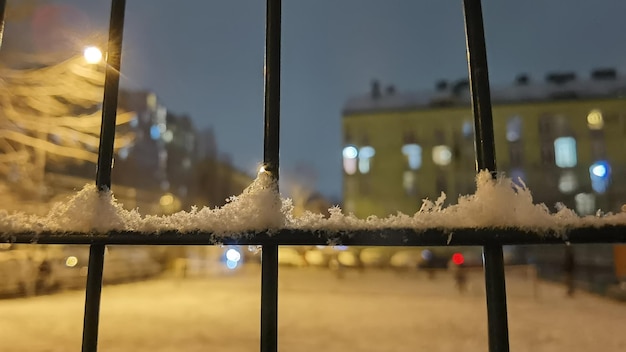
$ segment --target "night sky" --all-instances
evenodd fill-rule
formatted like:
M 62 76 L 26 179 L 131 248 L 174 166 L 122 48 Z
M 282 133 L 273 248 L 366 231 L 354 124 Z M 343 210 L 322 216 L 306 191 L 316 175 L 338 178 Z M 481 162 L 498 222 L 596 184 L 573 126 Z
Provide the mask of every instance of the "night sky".
M 399 91 L 431 89 L 438 79 L 456 80 L 467 76 L 462 1 L 370 0 L 283 0 L 281 178 L 288 177 L 304 166 L 316 174 L 316 189 L 337 200 L 341 194 L 341 109 L 348 97 L 368 92 L 371 79 L 379 79 L 383 85 L 394 84 Z M 234 165 L 252 175 L 263 157 L 263 69 L 265 0 L 199 1 L 145 0 L 128 0 L 122 64 L 123 88 L 153 90 L 170 111 L 192 115 L 198 129 L 212 126 L 216 133 L 219 150 L 231 155 Z M 529 73 L 532 79 L 542 79 L 548 71 L 574 71 L 583 76 L 598 67 L 613 67 L 626 74 L 626 45 L 623 38 L 626 33 L 626 0 L 601 0 L 580 2 L 569 0 L 516 1 L 508 0 L 483 0 L 490 78 L 493 85 L 509 84 L 519 72 Z M 65 0 L 52 3 L 71 5 L 80 12 L 80 31 L 75 32 L 74 45 L 99 37 L 105 39 L 108 20 L 109 0 Z M 75 21 L 75 14 L 67 18 L 58 21 Z

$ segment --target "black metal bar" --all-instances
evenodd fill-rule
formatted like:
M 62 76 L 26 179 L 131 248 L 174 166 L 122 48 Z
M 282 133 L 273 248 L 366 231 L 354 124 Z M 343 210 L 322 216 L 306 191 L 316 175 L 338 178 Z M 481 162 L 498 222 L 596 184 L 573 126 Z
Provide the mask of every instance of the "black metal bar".
M 278 246 L 274 244 L 270 244 L 262 246 L 262 267 L 261 306 L 261 325 L 260 348 L 261 352 L 276 352 L 278 349 L 278 326 L 277 322 L 278 310 Z
M 99 151 L 96 178 L 96 184 L 99 191 L 109 190 L 111 186 L 111 169 L 112 165 L 116 118 L 118 101 L 123 33 L 126 0 L 112 0 L 109 30 L 109 38 L 106 59 L 106 68 L 103 103 Z
M 608 225 L 598 227 L 592 226 L 567 229 L 560 231 L 553 230 L 534 232 L 518 228 L 466 228 L 417 230 L 404 228 L 394 228 L 371 230 L 352 230 L 348 232 L 325 231 L 321 229 L 309 230 L 293 230 L 287 229 L 239 234 L 220 235 L 209 232 L 195 231 L 183 233 L 174 230 L 153 232 L 112 231 L 104 234 L 54 232 L 34 233 L 30 232 L 16 233 L 0 233 L 0 243 L 43 244 L 75 244 L 146 245 L 262 245 L 322 245 L 335 244 L 369 246 L 483 246 L 495 243 L 503 245 L 540 244 L 553 244 L 626 243 L 626 225 Z
M 111 187 L 111 169 L 113 162 L 113 152 L 119 87 L 124 21 L 126 0 L 112 0 L 110 18 L 108 43 L 106 53 L 106 65 L 100 138 L 96 178 L 96 185 L 99 192 L 107 192 Z M 93 352 L 97 351 L 98 330 L 105 246 L 101 244 L 91 244 L 90 249 L 88 272 L 86 287 L 82 348 L 82 352 Z
M 505 275 L 504 270 L 503 250 L 501 244 L 488 244 L 483 247 L 483 259 L 486 293 L 486 298 L 488 318 L 488 326 L 489 352 L 509 352 L 508 317 L 506 295 Z
M 496 161 L 492 114 L 486 49 L 481 4 L 481 0 L 463 0 L 466 32 L 466 43 L 468 55 L 468 65 L 472 104 L 475 124 L 475 137 L 477 166 L 478 170 L 488 169 L 491 173 L 496 173 Z M 509 347 L 505 278 L 503 260 L 502 245 L 498 243 L 492 243 L 483 246 L 483 254 L 488 320 L 488 335 L 490 352 L 509 352 Z
M 2 47 L 4 32 L 5 22 L 6 4 L 6 0 L 0 0 L 0 48 Z
M 97 351 L 98 330 L 101 291 L 102 287 L 102 276 L 104 260 L 105 245 L 101 244 L 90 245 L 86 291 L 84 313 L 84 320 L 82 340 L 82 352 L 93 352 Z
M 265 61 L 264 66 L 265 87 L 264 116 L 265 121 L 264 132 L 264 168 L 274 179 L 278 188 L 279 170 L 280 93 L 281 55 L 281 0 L 267 0 L 266 5 Z M 278 346 L 278 244 L 269 244 L 265 243 L 262 248 L 261 309 L 261 325 L 260 348 L 261 352 L 277 352 Z
M 478 170 L 488 170 L 492 172 L 496 172 L 496 161 L 492 113 L 484 31 L 481 4 L 481 0 L 464 0 L 464 9 L 466 33 L 466 42 L 468 57 L 468 66 L 472 105 L 474 119 L 477 166 Z
M 265 60 L 264 74 L 265 78 L 265 86 L 264 117 L 265 121 L 264 130 L 264 167 L 277 181 L 279 176 L 280 107 L 281 51 L 281 0 L 267 0 L 266 19 L 266 37 Z

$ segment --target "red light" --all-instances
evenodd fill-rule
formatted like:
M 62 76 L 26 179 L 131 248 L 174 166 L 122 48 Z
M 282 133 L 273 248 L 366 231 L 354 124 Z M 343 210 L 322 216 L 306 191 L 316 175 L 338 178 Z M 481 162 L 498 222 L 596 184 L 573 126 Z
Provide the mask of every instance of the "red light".
M 464 262 L 464 256 L 460 253 L 454 253 L 452 257 L 452 262 L 456 265 L 462 265 Z

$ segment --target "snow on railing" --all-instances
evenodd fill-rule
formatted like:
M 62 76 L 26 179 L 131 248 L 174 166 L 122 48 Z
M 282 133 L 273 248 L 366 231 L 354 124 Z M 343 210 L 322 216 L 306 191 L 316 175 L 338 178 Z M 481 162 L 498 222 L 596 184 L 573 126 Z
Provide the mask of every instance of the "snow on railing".
M 86 185 L 66 202 L 56 203 L 46 216 L 40 216 L 0 211 L 0 232 L 65 232 L 102 233 L 110 231 L 129 231 L 147 233 L 157 233 L 161 231 L 194 232 L 201 231 L 210 232 L 218 236 L 250 232 L 269 231 L 284 229 L 339 232 L 358 230 L 399 229 L 425 230 L 430 229 L 479 228 L 516 228 L 540 233 L 544 231 L 559 232 L 570 228 L 612 225 L 626 225 L 626 211 L 616 214 L 599 212 L 594 216 L 579 216 L 571 209 L 558 204 L 554 213 L 544 203 L 534 204 L 531 190 L 502 175 L 494 179 L 486 170 L 476 176 L 476 190 L 474 194 L 460 196 L 456 204 L 443 206 L 446 196 L 443 192 L 436 201 L 425 199 L 420 210 L 412 215 L 400 213 L 382 218 L 373 216 L 361 220 L 352 214 L 345 214 L 340 207 L 336 206 L 329 209 L 330 216 L 308 211 L 299 217 L 294 217 L 291 199 L 281 197 L 273 177 L 267 172 L 260 172 L 257 177 L 240 195 L 230 197 L 224 206 L 214 208 L 204 207 L 200 209 L 194 207 L 189 211 L 182 211 L 169 215 L 141 215 L 138 209 L 128 210 L 114 198 L 114 192 L 98 192 L 94 185 Z

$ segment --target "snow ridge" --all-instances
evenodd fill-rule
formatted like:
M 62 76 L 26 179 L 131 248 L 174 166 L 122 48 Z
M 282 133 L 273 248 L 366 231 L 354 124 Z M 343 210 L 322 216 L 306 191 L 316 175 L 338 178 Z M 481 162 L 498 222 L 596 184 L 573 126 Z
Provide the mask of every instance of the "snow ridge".
M 178 231 L 182 233 L 198 231 L 211 232 L 217 236 L 239 234 L 261 231 L 274 231 L 282 228 L 290 229 L 330 231 L 342 231 L 393 228 L 423 229 L 436 228 L 450 229 L 457 228 L 500 228 L 513 227 L 535 232 L 550 231 L 560 232 L 569 228 L 587 226 L 626 225 L 626 212 L 580 217 L 572 210 L 560 204 L 553 214 L 545 204 L 534 204 L 531 192 L 523 183 L 519 185 L 503 175 L 494 177 L 486 170 L 478 173 L 476 179 L 477 191 L 471 195 L 460 196 L 456 204 L 444 207 L 446 196 L 443 192 L 436 201 L 425 199 L 420 210 L 412 215 L 400 213 L 383 218 L 372 216 L 362 220 L 351 214 L 346 214 L 337 206 L 329 208 L 330 217 L 308 211 L 298 218 L 294 217 L 292 199 L 280 197 L 275 179 L 266 171 L 261 171 L 253 182 L 240 195 L 229 198 L 224 206 L 211 209 L 206 207 L 177 212 L 171 215 L 141 215 L 137 209 L 127 210 L 117 201 L 111 191 L 98 192 L 95 186 L 87 185 L 66 202 L 55 204 L 45 217 L 20 213 L 9 214 L 6 210 L 0 210 L 0 232 L 7 234 L 18 232 L 40 232 L 45 231 L 66 232 L 102 233 L 112 230 L 151 233 L 162 231 Z

